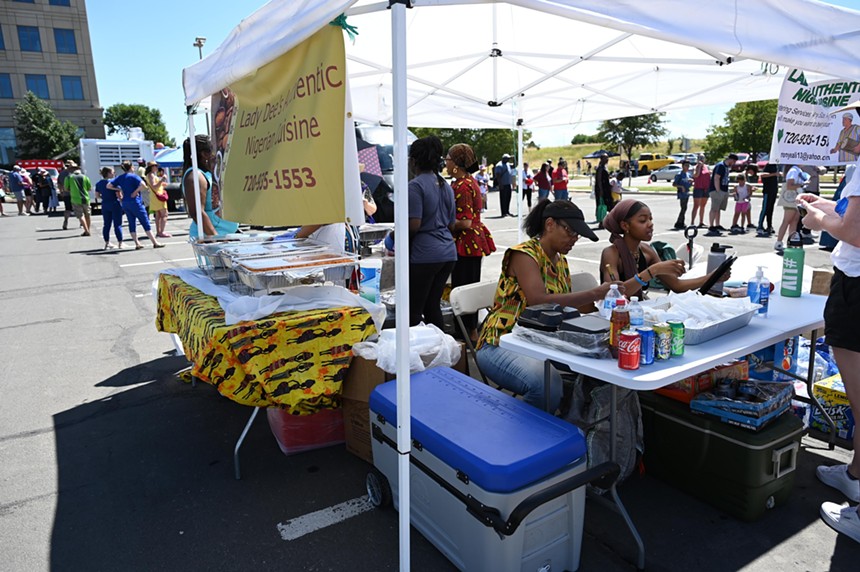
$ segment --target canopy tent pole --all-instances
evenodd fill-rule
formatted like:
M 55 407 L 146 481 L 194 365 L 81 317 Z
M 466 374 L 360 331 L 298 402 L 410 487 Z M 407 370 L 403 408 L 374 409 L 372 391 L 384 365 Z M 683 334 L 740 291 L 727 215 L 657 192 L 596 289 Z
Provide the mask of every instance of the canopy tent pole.
M 399 540 L 400 572 L 408 572 L 410 568 L 410 506 L 411 402 L 409 346 L 409 227 L 407 164 L 407 98 L 406 81 L 407 75 L 405 4 L 396 0 L 391 5 L 392 37 L 392 77 L 394 133 L 395 249 L 400 255 L 395 257 L 395 282 L 397 286 L 395 294 L 397 421 Z
M 198 161 L 195 136 L 194 123 L 194 106 L 189 106 L 187 110 L 188 112 L 188 124 L 190 148 L 191 152 L 194 198 L 196 209 L 196 220 L 198 232 L 198 238 L 202 239 L 205 235 L 202 220 L 203 208 L 201 204 L 199 178 Z M 184 178 L 184 172 L 182 176 Z
M 499 54 L 497 53 L 498 47 L 497 14 L 497 7 L 495 3 L 492 6 L 492 48 L 491 52 L 493 72 L 492 83 L 493 81 L 492 90 L 493 102 L 498 101 L 498 58 Z
M 518 240 L 521 244 L 524 240 L 523 231 L 523 190 L 524 179 L 527 174 L 524 170 L 523 128 L 522 110 L 521 109 L 522 97 L 516 99 L 516 108 L 518 118 L 516 122 L 517 128 L 517 158 L 519 167 L 518 170 L 518 191 L 517 195 L 518 199 Z

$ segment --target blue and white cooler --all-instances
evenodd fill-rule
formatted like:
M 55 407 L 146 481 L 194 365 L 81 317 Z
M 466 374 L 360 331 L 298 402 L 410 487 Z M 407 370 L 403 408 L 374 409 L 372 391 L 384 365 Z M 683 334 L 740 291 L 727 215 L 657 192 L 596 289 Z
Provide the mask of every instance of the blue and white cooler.
M 586 471 L 586 443 L 578 428 L 449 368 L 438 368 L 411 375 L 412 412 L 411 489 L 411 523 L 461 570 L 497 572 L 557 572 L 578 570 L 580 560 L 586 483 L 601 480 L 600 486 L 607 487 L 618 475 L 618 465 L 609 462 Z M 376 471 L 368 475 L 368 490 L 374 504 L 383 505 L 391 499 L 398 506 L 396 430 L 396 380 L 377 386 L 370 397 L 373 458 Z

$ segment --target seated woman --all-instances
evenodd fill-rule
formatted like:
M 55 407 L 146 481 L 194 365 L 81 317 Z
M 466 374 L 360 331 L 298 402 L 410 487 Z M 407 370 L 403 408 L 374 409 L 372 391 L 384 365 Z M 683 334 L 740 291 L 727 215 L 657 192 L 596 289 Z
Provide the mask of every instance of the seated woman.
M 479 366 L 486 375 L 501 387 L 522 395 L 525 402 L 539 408 L 544 409 L 544 365 L 542 361 L 525 357 L 499 347 L 499 337 L 510 332 L 524 307 L 544 303 L 554 303 L 566 306 L 579 307 L 603 298 L 610 287 L 607 283 L 583 292 L 571 292 L 570 273 L 565 255 L 570 251 L 581 235 L 595 242 L 597 237 L 585 222 L 583 212 L 570 201 L 541 199 L 524 220 L 523 228 L 532 239 L 508 249 L 505 253 L 493 307 L 485 321 L 478 343 L 476 358 Z M 550 388 L 550 409 L 555 412 L 560 402 L 562 391 L 560 375 L 554 370 Z
M 634 199 L 625 199 L 617 204 L 604 220 L 604 227 L 611 232 L 610 240 L 613 243 L 602 251 L 600 263 L 601 281 L 605 283 L 618 282 L 623 283 L 627 297 L 638 296 L 640 300 L 644 298 L 649 280 L 658 276 L 668 289 L 674 292 L 682 292 L 700 288 L 707 280 L 709 275 L 696 278 L 682 279 L 678 278 L 686 271 L 684 261 L 679 259 L 661 261 L 655 250 L 648 244 L 653 234 L 653 223 L 651 211 L 647 205 Z M 724 279 L 730 278 L 728 271 Z

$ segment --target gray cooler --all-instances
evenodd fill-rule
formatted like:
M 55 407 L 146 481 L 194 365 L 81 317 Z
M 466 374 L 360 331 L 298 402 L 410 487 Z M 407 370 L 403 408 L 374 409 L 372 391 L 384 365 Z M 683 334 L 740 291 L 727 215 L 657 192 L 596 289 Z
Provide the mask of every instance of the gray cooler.
M 497 572 L 548 572 L 575 571 L 579 567 L 586 483 L 601 478 L 605 487 L 617 476 L 618 466 L 611 462 L 586 471 L 585 439 L 576 427 L 449 368 L 438 368 L 412 375 L 411 521 L 413 525 L 461 570 Z M 379 505 L 391 500 L 398 506 L 396 431 L 396 380 L 376 387 L 370 398 L 375 472 L 368 476 L 368 489 L 372 500 Z

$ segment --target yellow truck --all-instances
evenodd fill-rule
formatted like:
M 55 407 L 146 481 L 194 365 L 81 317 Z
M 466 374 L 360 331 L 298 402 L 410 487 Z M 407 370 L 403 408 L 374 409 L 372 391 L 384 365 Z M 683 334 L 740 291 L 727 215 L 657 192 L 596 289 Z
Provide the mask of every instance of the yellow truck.
M 652 153 L 641 153 L 638 158 L 638 169 L 639 175 L 646 175 L 665 166 L 675 162 L 676 161 L 672 158 L 662 154 Z

